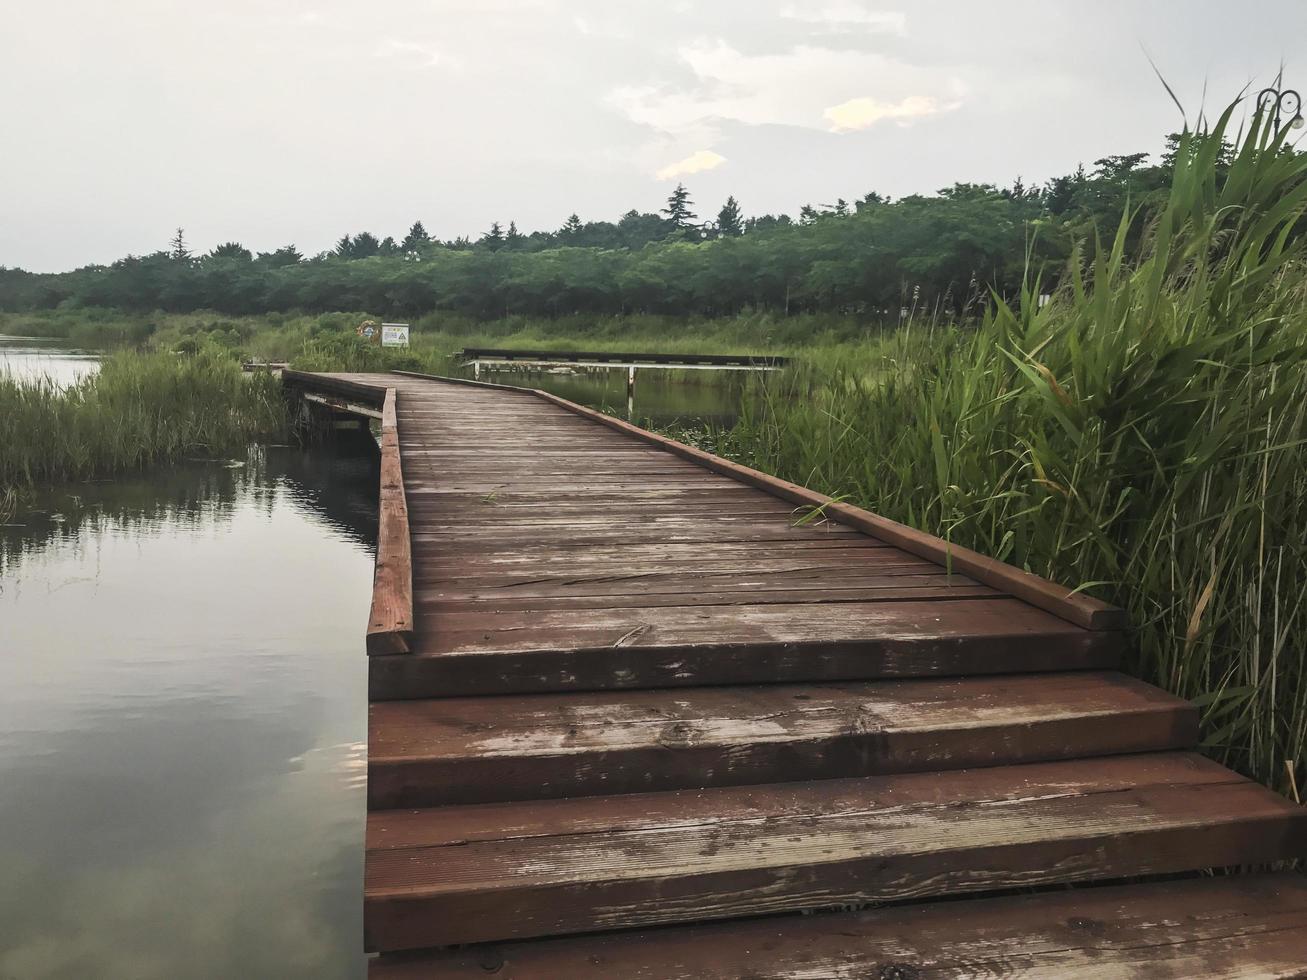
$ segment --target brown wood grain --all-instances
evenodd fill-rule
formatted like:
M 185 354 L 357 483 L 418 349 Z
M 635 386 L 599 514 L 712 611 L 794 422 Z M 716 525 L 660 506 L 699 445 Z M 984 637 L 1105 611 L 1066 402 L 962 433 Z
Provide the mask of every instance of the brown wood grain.
M 1085 756 L 1189 748 L 1197 742 L 1197 709 L 1148 685 L 1113 672 L 819 685 L 696 688 L 689 690 L 488 697 L 376 703 L 370 709 L 369 800 L 374 808 L 577 796 L 921 770 L 943 770 Z
M 436 953 L 384 956 L 371 967 L 370 980 L 480 980 L 489 974 L 504 980 L 567 978 L 574 980 L 793 980 L 797 977 L 829 980 L 1008 977 L 1036 980 L 1057 977 L 1085 980 L 1266 980 L 1303 977 L 1307 970 L 1307 875 L 1280 874 L 1188 879 L 1156 883 L 1061 890 L 1028 895 L 909 905 L 818 916 L 775 916 L 757 920 L 462 948 Z
M 867 778 L 834 790 L 823 782 L 696 791 L 720 813 L 737 814 L 722 794 L 749 792 L 754 808 L 743 815 L 713 816 L 691 824 L 679 817 L 665 825 L 574 831 L 564 818 L 542 834 L 370 851 L 365 888 L 365 931 L 372 949 L 394 949 L 624 928 L 811 909 L 858 902 L 898 901 L 979 891 L 1185 871 L 1229 863 L 1252 865 L 1307 846 L 1307 811 L 1230 772 L 1189 779 L 1188 756 L 1177 756 L 1172 777 L 1103 792 L 1098 785 L 1119 766 L 1131 768 L 1133 759 L 1090 759 L 1042 766 L 1045 785 L 1060 766 L 1055 788 L 1037 790 L 1024 766 L 1004 767 L 953 774 L 945 782 L 935 773 Z
M 401 458 L 400 439 L 396 421 L 397 394 L 394 388 L 387 388 L 383 404 L 380 443 L 381 462 L 378 539 L 372 600 L 366 637 L 367 652 L 371 655 L 404 654 L 413 649 L 414 617 L 411 538 Z

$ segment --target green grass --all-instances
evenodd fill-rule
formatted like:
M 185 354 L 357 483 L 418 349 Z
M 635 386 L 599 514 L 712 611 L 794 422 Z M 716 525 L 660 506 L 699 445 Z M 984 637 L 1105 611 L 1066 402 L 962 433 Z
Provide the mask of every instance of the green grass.
M 795 372 L 745 407 L 739 428 L 716 436 L 723 449 L 762 468 L 1095 594 L 1126 607 L 1135 626 L 1133 671 L 1203 706 L 1205 749 L 1251 775 L 1287 790 L 1304 784 L 1307 705 L 1307 250 L 1297 231 L 1307 203 L 1307 163 L 1277 151 L 1278 137 L 1259 127 L 1248 136 L 1224 181 L 1206 149 L 1181 160 L 1166 209 L 1155 219 L 1142 255 L 1129 262 L 1123 245 L 1125 224 L 1075 264 L 1075 273 L 1050 304 L 1039 308 L 1035 283 L 1016 305 L 997 304 L 979 328 L 903 331 L 877 344 L 858 367 Z
M 267 375 L 244 376 L 236 362 L 220 352 L 206 350 L 194 355 L 116 353 L 105 358 L 99 372 L 63 389 L 48 382 L 28 383 L 0 373 L 0 504 L 12 510 L 21 494 L 43 484 L 90 479 L 185 457 L 227 453 L 257 439 L 284 432 L 285 412 L 278 381 Z

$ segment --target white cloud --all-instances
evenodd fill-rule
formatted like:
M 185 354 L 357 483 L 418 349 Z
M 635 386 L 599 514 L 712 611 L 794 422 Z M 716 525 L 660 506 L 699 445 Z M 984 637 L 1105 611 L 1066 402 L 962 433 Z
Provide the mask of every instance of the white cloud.
M 685 158 L 662 168 L 658 170 L 656 175 L 659 180 L 668 180 L 713 169 L 726 162 L 726 158 L 711 150 L 698 150 Z
M 956 104 L 941 105 L 937 99 L 927 96 L 913 95 L 896 102 L 883 102 L 871 97 L 858 97 L 825 109 L 822 116 L 831 124 L 831 131 L 839 133 L 865 129 L 884 119 L 893 119 L 904 125 L 913 119 L 936 114 L 947 109 L 954 108 Z
M 906 14 L 900 11 L 870 10 L 858 3 L 847 0 L 838 1 L 817 7 L 788 4 L 780 10 L 781 17 L 830 28 L 844 28 L 858 26 L 869 32 L 882 32 L 903 35 L 906 31 Z
M 936 111 L 957 106 L 966 86 L 934 69 L 910 65 L 878 53 L 803 45 L 786 52 L 753 55 L 741 52 L 724 41 L 698 42 L 680 49 L 679 55 L 694 77 L 689 85 L 628 87 L 615 90 L 608 99 L 633 121 L 677 137 L 701 146 L 711 140 L 721 123 L 731 121 L 754 125 L 786 125 L 825 130 L 834 122 L 855 122 L 869 114 L 854 93 L 875 91 L 874 104 L 901 120 L 920 114 L 926 101 L 935 103 Z M 833 121 L 827 113 L 848 106 L 848 117 Z

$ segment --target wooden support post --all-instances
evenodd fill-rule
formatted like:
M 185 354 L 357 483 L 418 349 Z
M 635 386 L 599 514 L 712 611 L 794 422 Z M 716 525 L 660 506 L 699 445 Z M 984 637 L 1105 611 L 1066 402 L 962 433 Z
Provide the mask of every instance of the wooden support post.
M 627 390 L 628 398 L 633 398 L 634 393 L 637 367 L 633 365 L 628 367 Z

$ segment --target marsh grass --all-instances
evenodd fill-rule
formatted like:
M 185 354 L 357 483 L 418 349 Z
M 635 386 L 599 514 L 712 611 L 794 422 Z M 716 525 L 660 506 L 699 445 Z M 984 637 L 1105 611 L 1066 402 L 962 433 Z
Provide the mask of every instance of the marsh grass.
M 1205 749 L 1247 773 L 1286 790 L 1301 784 L 1307 731 L 1307 361 L 1307 259 L 1301 225 L 1307 200 L 1307 160 L 1280 151 L 1282 135 L 1258 118 L 1241 141 L 1227 178 L 1217 179 L 1216 140 L 1185 142 L 1166 208 L 1152 218 L 1143 253 L 1130 260 L 1124 246 L 1129 213 L 1117 231 L 1076 258 L 1063 289 L 1041 309 L 1037 282 L 1012 306 L 998 301 L 978 329 L 904 331 L 877 346 L 870 366 L 794 372 L 758 400 L 745 400 L 740 426 L 716 436 L 724 451 L 784 476 L 1095 594 L 1127 608 L 1134 626 L 1134 670 L 1203 707 Z M 1231 123 L 1228 110 L 1215 129 L 1219 138 Z
M 47 380 L 31 382 L 0 373 L 0 506 L 7 500 L 12 510 L 19 493 L 43 484 L 90 479 L 185 457 L 221 454 L 244 448 L 249 441 L 285 432 L 285 413 L 278 380 L 266 374 L 243 375 L 237 362 L 217 351 L 205 351 L 195 355 L 117 353 L 104 359 L 100 371 L 63 388 Z

